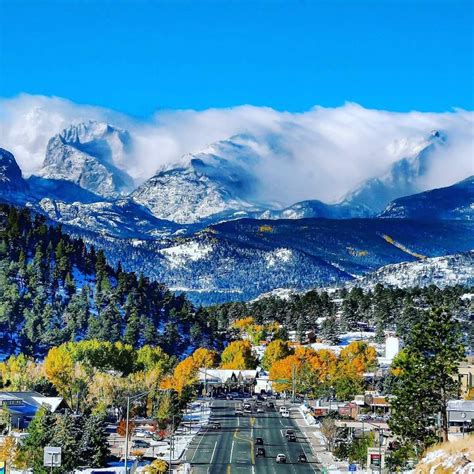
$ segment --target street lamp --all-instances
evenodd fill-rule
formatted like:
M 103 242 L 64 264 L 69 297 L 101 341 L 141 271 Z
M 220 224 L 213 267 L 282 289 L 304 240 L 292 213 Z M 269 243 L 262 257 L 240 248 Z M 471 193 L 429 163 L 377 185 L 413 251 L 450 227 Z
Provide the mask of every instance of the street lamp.
M 129 442 L 128 444 L 129 438 L 129 419 L 130 405 L 130 401 L 134 401 L 139 399 L 149 394 L 150 390 L 145 392 L 141 393 L 131 397 L 127 394 L 126 420 L 125 446 L 124 465 L 125 463 L 125 474 L 128 474 L 128 460 Z

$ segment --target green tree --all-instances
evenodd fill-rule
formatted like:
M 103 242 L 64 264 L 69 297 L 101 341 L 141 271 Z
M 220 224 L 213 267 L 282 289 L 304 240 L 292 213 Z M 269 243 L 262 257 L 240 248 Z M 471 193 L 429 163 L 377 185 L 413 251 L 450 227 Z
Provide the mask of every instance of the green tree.
M 465 354 L 459 324 L 450 313 L 436 310 L 427 314 L 423 321 L 414 326 L 409 342 L 392 363 L 392 371 L 396 377 L 393 387 L 392 415 L 389 423 L 391 428 L 404 442 L 408 441 L 416 447 L 418 454 L 438 438 L 434 427 L 439 416 L 443 440 L 447 440 L 448 432 L 447 405 L 448 400 L 457 395 L 458 385 L 458 367 Z

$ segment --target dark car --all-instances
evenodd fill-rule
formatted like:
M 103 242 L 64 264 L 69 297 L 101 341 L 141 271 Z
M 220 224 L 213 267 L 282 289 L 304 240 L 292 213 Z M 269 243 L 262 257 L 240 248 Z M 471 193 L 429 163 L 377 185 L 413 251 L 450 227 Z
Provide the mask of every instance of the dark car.
M 278 454 L 275 459 L 276 463 L 286 463 L 287 459 L 285 454 Z
M 300 453 L 298 457 L 298 462 L 302 463 L 306 463 L 307 462 L 307 458 L 305 454 L 304 453 Z
M 134 440 L 133 443 L 133 448 L 144 448 L 146 449 L 150 447 L 150 445 L 148 442 L 141 440 Z
M 274 403 L 272 402 L 267 402 L 267 407 L 270 408 L 274 408 Z
M 287 437 L 287 438 L 291 435 L 293 435 L 294 437 L 295 433 L 294 430 L 290 429 L 287 429 L 285 433 L 285 437 Z
M 262 447 L 258 447 L 256 450 L 256 456 L 261 456 L 265 457 L 265 449 Z
M 257 437 L 255 441 L 255 444 L 257 445 L 261 445 L 265 444 L 263 442 L 263 438 L 259 437 Z
M 290 442 L 296 442 L 297 439 L 295 434 L 291 434 L 287 436 L 287 440 Z

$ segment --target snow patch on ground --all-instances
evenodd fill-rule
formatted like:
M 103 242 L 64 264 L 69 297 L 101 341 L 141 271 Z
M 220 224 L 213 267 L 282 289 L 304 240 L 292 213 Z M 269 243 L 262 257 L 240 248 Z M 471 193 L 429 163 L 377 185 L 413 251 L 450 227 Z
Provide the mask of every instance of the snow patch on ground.
M 165 258 L 171 268 L 176 268 L 185 266 L 187 262 L 201 260 L 205 258 L 212 252 L 213 248 L 211 245 L 207 245 L 192 241 L 161 250 L 161 253 Z
M 282 263 L 289 263 L 293 256 L 293 252 L 289 249 L 285 248 L 280 248 L 268 253 L 265 257 L 266 262 L 268 267 L 272 267 Z

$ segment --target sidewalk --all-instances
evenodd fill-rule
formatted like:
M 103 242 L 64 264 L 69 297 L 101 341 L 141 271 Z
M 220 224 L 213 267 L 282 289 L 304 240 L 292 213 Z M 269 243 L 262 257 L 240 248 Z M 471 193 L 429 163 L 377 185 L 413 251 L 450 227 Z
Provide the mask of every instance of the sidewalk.
M 310 444 L 313 453 L 322 467 L 328 473 L 335 474 L 348 472 L 348 463 L 337 461 L 331 453 L 326 450 L 324 440 L 319 428 L 314 419 L 303 405 L 298 406 L 294 406 L 290 413 L 292 417 L 296 422 L 298 426 Z M 359 468 L 357 472 L 363 472 Z

